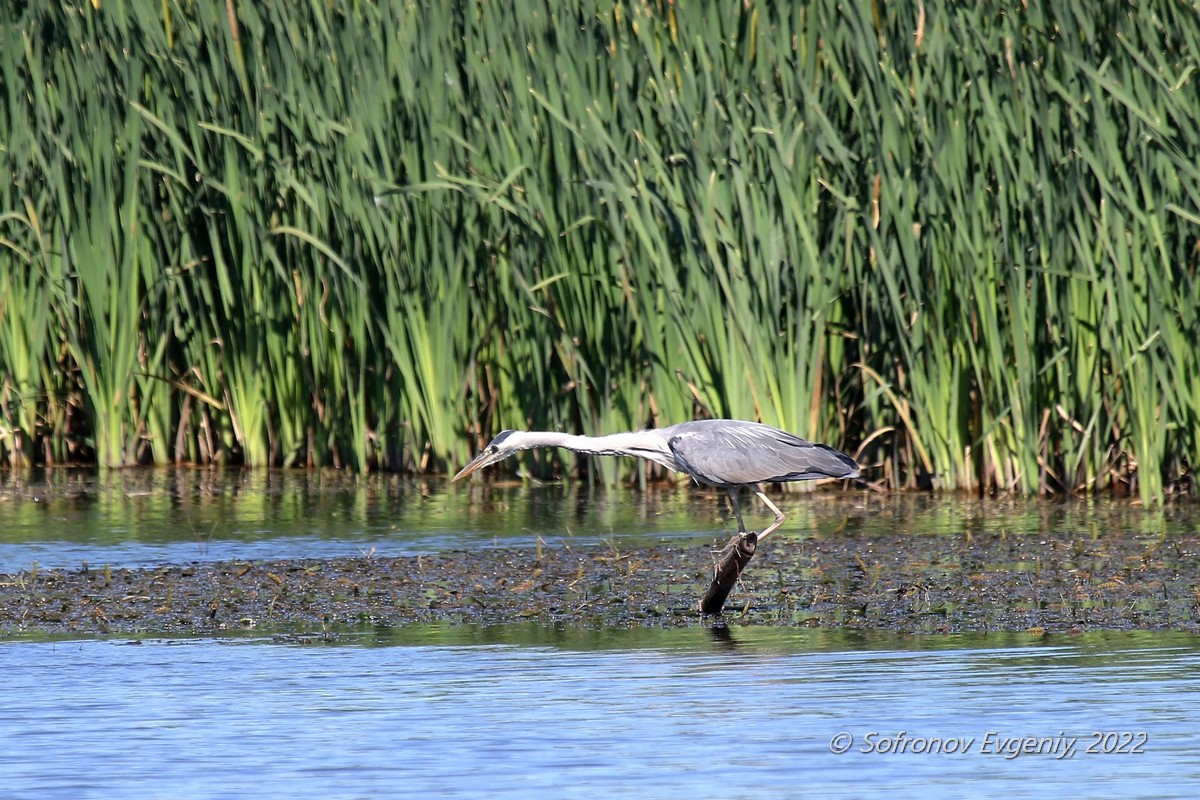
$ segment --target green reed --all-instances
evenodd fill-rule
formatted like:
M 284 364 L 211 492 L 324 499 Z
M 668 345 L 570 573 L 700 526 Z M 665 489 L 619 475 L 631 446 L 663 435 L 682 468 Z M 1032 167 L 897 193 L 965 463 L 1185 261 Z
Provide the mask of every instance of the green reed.
M 50 287 L 43 265 L 35 262 L 30 253 L 13 239 L 2 242 L 9 249 L 14 268 L 0 275 L 0 361 L 6 366 L 3 383 L 0 387 L 0 410 L 5 421 L 0 428 L 0 450 L 15 467 L 34 464 L 34 446 L 38 438 L 37 400 L 46 367 L 47 347 L 50 341 Z M 38 234 L 36 216 L 10 212 L 0 223 L 14 222 L 26 236 L 36 241 Z
M 426 8 L 397 2 L 237 5 L 134 1 L 5 11 L 2 46 L 4 143 L 1 147 L 0 260 L 0 460 L 12 465 L 89 456 L 102 464 L 191 461 L 447 471 L 502 427 L 558 427 L 592 433 L 714 415 L 762 419 L 859 452 L 870 477 L 891 486 L 1035 492 L 1128 488 L 1149 503 L 1186 488 L 1200 448 L 1200 287 L 1195 246 L 1200 230 L 1200 103 L 1196 103 L 1200 23 L 1193 10 L 1164 1 L 1137 8 L 1115 3 L 974 8 L 936 0 L 914 6 L 848 6 L 824 0 L 793 4 L 547 3 Z M 654 474 L 648 466 L 603 462 L 597 480 Z M 525 471 L 560 469 L 562 454 L 528 454 Z

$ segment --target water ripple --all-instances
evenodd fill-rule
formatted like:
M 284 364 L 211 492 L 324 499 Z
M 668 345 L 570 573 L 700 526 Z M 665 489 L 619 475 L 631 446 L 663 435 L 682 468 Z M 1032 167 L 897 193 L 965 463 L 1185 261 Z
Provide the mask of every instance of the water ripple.
M 617 632 L 609 649 L 506 644 L 373 646 L 367 637 L 350 646 L 294 646 L 259 640 L 153 640 L 136 646 L 117 640 L 0 643 L 0 670 L 6 685 L 0 700 L 0 771 L 9 797 L 129 797 L 273 795 L 339 797 L 442 795 L 459 797 L 594 796 L 717 797 L 858 796 L 886 791 L 930 797 L 1092 795 L 1147 797 L 1192 795 L 1200 782 L 1197 694 L 1200 689 L 1200 648 L 1195 640 L 1170 634 L 1132 636 L 1117 644 L 1014 647 L 977 646 L 943 649 L 812 650 L 748 631 L 740 649 L 721 649 L 693 631 L 663 632 L 667 647 L 623 647 Z M 981 752 L 983 737 L 1078 737 L 1081 750 L 1092 731 L 1145 731 L 1149 739 L 1141 754 L 1031 754 L 1015 757 Z M 911 752 L 916 739 L 975 738 L 971 750 L 953 755 Z M 855 735 L 855 746 L 842 756 L 830 753 L 830 738 L 841 730 Z M 863 752 L 872 743 L 906 741 L 909 752 Z

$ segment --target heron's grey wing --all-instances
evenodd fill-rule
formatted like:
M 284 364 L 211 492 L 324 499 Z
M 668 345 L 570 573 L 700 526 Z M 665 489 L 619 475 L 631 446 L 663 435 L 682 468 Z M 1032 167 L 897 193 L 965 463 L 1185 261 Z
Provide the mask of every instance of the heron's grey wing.
M 717 486 L 729 486 L 753 483 L 794 481 L 824 478 L 848 478 L 858 476 L 857 463 L 847 455 L 828 446 L 811 442 L 784 431 L 756 423 L 714 420 L 705 425 L 694 423 L 676 428 L 669 440 L 669 445 L 681 469 L 701 482 Z

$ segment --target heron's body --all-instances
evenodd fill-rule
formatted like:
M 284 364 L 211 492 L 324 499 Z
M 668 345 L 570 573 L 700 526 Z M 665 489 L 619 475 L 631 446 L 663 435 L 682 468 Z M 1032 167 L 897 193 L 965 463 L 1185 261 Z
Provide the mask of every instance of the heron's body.
M 735 492 L 742 486 L 751 487 L 776 516 L 775 522 L 760 534 L 759 539 L 778 528 L 785 517 L 760 489 L 759 483 L 784 482 L 829 478 L 857 478 L 858 466 L 851 457 L 827 445 L 813 443 L 785 431 L 758 423 L 735 420 L 701 420 L 680 423 L 668 427 L 600 436 L 583 436 L 556 432 L 524 431 L 503 431 L 473 460 L 454 477 L 456 481 L 482 467 L 504 459 L 519 451 L 540 447 L 559 447 L 586 454 L 632 456 L 648 459 L 671 470 L 684 473 L 699 483 L 726 489 L 731 499 L 741 532 L 746 532 Z

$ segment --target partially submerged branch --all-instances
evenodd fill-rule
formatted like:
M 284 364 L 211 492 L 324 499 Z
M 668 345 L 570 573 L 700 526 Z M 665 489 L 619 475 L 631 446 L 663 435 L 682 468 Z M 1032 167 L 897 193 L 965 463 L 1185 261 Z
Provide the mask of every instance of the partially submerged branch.
M 700 613 L 714 615 L 720 614 L 727 598 L 746 566 L 752 558 L 756 550 L 758 537 L 755 532 L 736 534 L 720 553 L 720 557 L 716 566 L 712 583 L 700 602 Z

